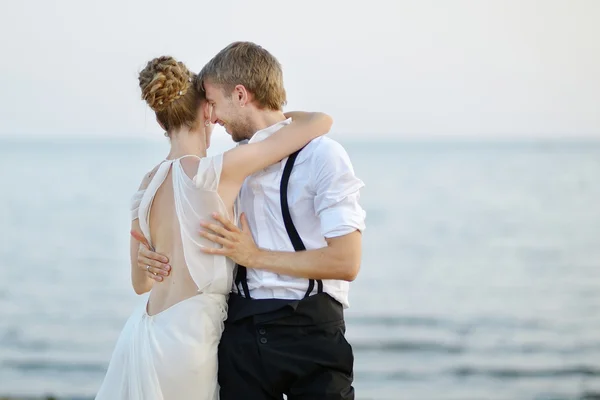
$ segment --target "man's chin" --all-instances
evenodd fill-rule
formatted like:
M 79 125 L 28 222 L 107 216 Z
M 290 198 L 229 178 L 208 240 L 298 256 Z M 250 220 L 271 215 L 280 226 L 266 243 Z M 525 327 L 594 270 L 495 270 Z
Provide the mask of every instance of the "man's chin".
M 235 133 L 231 132 L 230 133 L 227 129 L 226 131 L 228 135 L 229 134 L 234 142 L 237 143 L 238 143 L 244 140 L 245 139 L 241 137 Z

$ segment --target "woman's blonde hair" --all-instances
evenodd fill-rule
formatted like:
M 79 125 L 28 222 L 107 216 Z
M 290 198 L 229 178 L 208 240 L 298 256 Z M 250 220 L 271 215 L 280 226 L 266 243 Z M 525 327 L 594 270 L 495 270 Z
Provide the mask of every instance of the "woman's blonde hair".
M 190 72 L 184 64 L 169 56 L 161 56 L 149 61 L 146 66 L 139 74 L 139 83 L 142 93 L 142 97 L 156 114 L 158 120 L 164 127 L 168 131 L 184 126 L 193 128 L 198 121 L 198 112 L 200 104 L 204 97 L 203 92 L 196 91 L 193 84 L 197 76 Z

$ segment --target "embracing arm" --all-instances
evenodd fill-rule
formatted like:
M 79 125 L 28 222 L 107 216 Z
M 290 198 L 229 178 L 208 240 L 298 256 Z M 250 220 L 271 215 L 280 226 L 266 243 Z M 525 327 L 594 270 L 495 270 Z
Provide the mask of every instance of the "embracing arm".
M 143 180 L 132 202 L 132 215 L 130 245 L 131 279 L 134 290 L 137 294 L 142 294 L 151 290 L 155 281 L 162 281 L 163 278 L 159 275 L 161 270 L 156 261 L 146 259 L 143 255 L 145 251 L 149 251 L 150 246 L 146 239 L 142 234 L 137 213 L 143 193 L 148 186 L 158 167 L 155 167 L 149 174 L 145 175 Z M 147 269 L 148 264 L 151 268 Z
M 360 231 L 355 231 L 343 236 L 327 239 L 327 246 L 319 249 L 309 250 L 298 252 L 290 252 L 270 251 L 258 249 L 246 267 L 266 270 L 274 273 L 311 279 L 330 279 L 352 281 L 356 278 L 360 268 L 362 239 Z
M 323 113 L 295 112 L 289 112 L 284 116 L 294 118 L 291 124 L 285 126 L 265 140 L 236 147 L 224 153 L 221 179 L 241 185 L 246 177 L 281 160 L 300 149 L 314 139 L 325 134 L 331 129 L 332 119 L 329 115 Z
M 138 266 L 138 255 L 140 248 L 143 244 L 136 239 L 137 232 L 140 232 L 139 219 L 132 220 L 131 231 L 130 246 L 131 268 L 131 277 L 132 285 L 136 294 L 142 294 L 151 290 L 154 282 L 154 280 L 149 277 L 147 273 Z

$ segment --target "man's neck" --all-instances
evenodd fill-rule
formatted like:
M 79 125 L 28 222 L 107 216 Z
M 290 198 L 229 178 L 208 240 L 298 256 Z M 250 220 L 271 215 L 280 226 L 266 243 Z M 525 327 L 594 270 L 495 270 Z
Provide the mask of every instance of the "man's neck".
M 274 111 L 268 110 L 270 111 L 262 111 L 256 114 L 255 118 L 253 120 L 253 126 L 255 130 L 255 133 L 268 127 L 273 125 L 286 119 L 284 115 L 283 111 Z

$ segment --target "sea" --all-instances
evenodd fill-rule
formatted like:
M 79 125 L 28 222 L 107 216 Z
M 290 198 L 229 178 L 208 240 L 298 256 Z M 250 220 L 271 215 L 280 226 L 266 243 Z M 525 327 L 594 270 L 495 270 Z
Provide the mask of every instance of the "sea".
M 346 313 L 348 338 L 355 352 L 356 400 L 600 400 L 600 140 L 541 139 L 379 139 L 339 137 L 352 159 L 356 174 L 366 183 L 360 198 L 367 215 L 361 271 L 351 286 L 350 307 Z M 63 399 L 92 399 L 102 380 L 118 335 L 134 306 L 145 299 L 135 295 L 130 285 L 128 252 L 129 236 L 129 202 L 143 175 L 166 156 L 168 145 L 165 141 L 113 138 L 1 138 L 0 146 L 0 395 L 17 397 L 53 395 Z

